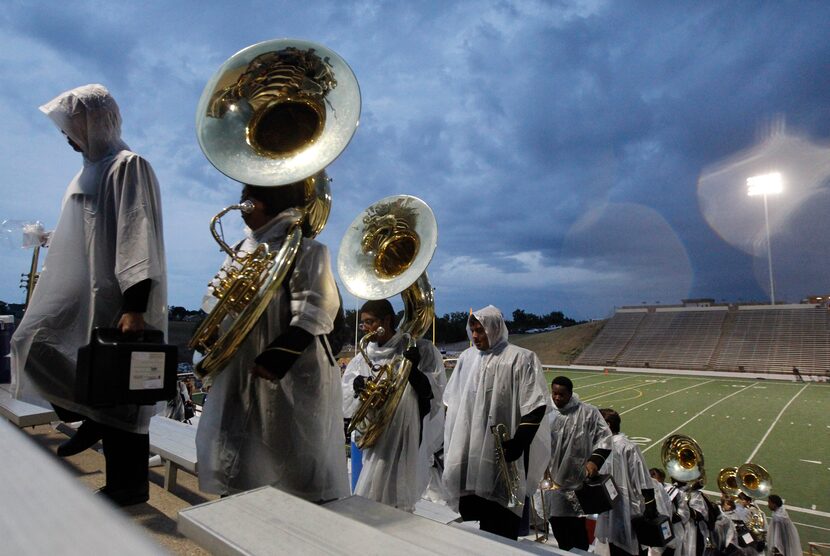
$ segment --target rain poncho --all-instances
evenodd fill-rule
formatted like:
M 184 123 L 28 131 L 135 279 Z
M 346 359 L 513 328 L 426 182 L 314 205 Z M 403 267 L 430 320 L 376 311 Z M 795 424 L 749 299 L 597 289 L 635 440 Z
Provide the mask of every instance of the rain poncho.
M 196 440 L 199 465 L 199 487 L 205 492 L 230 494 L 266 485 L 271 485 L 310 501 L 335 499 L 349 494 L 344 447 L 340 371 L 328 352 L 325 335 L 331 331 L 339 303 L 337 288 L 331 273 L 328 248 L 313 240 L 303 238 L 288 284 L 278 288 L 264 314 L 255 325 L 229 364 L 216 378 L 210 390 L 200 418 Z M 270 381 L 251 375 L 253 360 L 289 326 L 296 326 L 316 336 L 280 381 Z M 259 242 L 266 242 L 275 250 L 281 245 L 291 223 L 299 217 L 298 209 L 287 209 L 254 233 L 249 231 L 239 250 L 252 253 Z M 210 310 L 213 296 L 206 296 L 205 310 Z
M 632 555 L 639 555 L 640 547 L 631 522 L 634 517 L 644 515 L 645 503 L 641 490 L 653 488 L 653 483 L 639 447 L 628 439 L 625 434 L 619 433 L 612 436 L 611 452 L 599 472 L 612 475 L 619 495 L 613 502 L 612 509 L 599 515 L 597 519 L 595 534 L 599 541 L 612 544 Z
M 675 549 L 675 554 L 687 554 L 687 548 L 685 541 L 689 529 L 695 527 L 691 520 L 691 514 L 686 497 L 686 491 L 673 484 L 663 484 L 665 490 L 673 506 L 673 511 L 676 515 L 677 522 L 673 515 L 672 528 L 675 537 L 672 542 Z
M 144 318 L 147 327 L 167 332 L 166 269 L 163 242 L 160 194 L 156 178 L 148 162 L 130 151 L 121 138 L 121 120 L 117 104 L 102 85 L 87 85 L 64 93 L 40 108 L 83 152 L 83 167 L 70 183 L 63 199 L 62 209 L 40 277 L 25 315 L 12 339 L 13 391 L 18 399 L 41 405 L 46 401 L 91 418 L 96 422 L 145 435 L 156 407 L 128 405 L 105 409 L 93 409 L 74 402 L 77 350 L 89 342 L 94 327 L 116 327 L 121 315 L 124 291 L 145 279 L 151 279 L 151 290 Z
M 441 355 L 431 342 L 418 340 L 417 345 L 421 358 L 418 368 L 429 379 L 433 395 L 429 414 L 423 418 L 423 437 L 419 447 L 420 419 L 417 396 L 411 385 L 407 384 L 395 414 L 374 445 L 363 449 L 362 469 L 354 493 L 411 512 L 426 488 L 433 454 L 440 449 L 443 438 L 444 410 L 441 402 L 446 381 L 446 376 Z M 359 398 L 354 397 L 353 381 L 358 376 L 372 376 L 364 357 L 358 354 L 350 362 L 342 378 L 344 415 L 350 418 L 359 405 Z M 367 357 L 375 364 L 382 365 L 390 362 L 395 356 L 403 354 L 407 346 L 405 339 L 399 331 L 382 346 L 370 341 L 366 348 Z
M 448 504 L 457 511 L 460 496 L 474 495 L 497 502 L 507 508 L 508 494 L 496 463 L 494 437 L 489 428 L 500 423 L 505 425 L 512 439 L 523 416 L 540 407 L 551 405 L 542 371 L 541 363 L 535 353 L 508 343 L 508 332 L 501 312 L 492 305 L 472 313 L 485 329 L 490 345 L 489 350 L 481 351 L 474 347 L 469 348 L 461 354 L 444 392 L 444 403 L 447 407 L 444 447 L 445 453 L 444 485 L 449 496 Z M 519 487 L 516 497 L 524 501 L 526 494 L 532 495 L 540 482 L 550 455 L 548 420 L 543 418 L 531 444 L 528 472 L 525 478 L 521 457 L 516 463 L 519 470 Z M 522 506 L 509 508 L 519 516 L 522 512 Z M 468 336 L 473 337 L 468 323 Z
M 789 517 L 787 512 L 783 507 L 779 507 L 773 513 L 771 518 L 768 522 L 767 545 L 770 550 L 776 549 L 785 556 L 798 556 L 802 554 L 801 541 L 797 530 L 793 523 Z
M 549 416 L 551 445 L 550 473 L 553 481 L 562 488 L 545 492 L 547 506 L 551 517 L 579 515 L 571 499 L 572 493 L 582 485 L 585 479 L 585 463 L 597 448 L 611 449 L 611 432 L 599 411 L 595 406 L 581 402 L 577 394 L 573 393 L 566 405 L 560 409 L 553 405 L 553 410 Z
M 652 478 L 650 487 L 654 489 L 655 501 L 658 513 L 670 517 L 670 523 L 675 510 L 672 501 L 667 492 L 664 484 Z M 683 533 L 682 523 L 672 523 L 672 531 L 675 537 L 664 547 L 648 547 L 648 552 L 649 556 L 655 556 L 663 553 L 666 548 L 675 548 L 678 544 L 677 536 Z

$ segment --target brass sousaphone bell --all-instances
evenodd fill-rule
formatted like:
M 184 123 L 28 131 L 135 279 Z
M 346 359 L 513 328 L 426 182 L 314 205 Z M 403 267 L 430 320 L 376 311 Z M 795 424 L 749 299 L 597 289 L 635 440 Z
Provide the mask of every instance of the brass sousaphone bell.
M 254 206 L 248 202 L 229 206 L 212 218 L 210 226 L 213 237 L 230 258 L 209 285 L 212 295 L 218 300 L 191 339 L 189 346 L 203 355 L 194 368 L 194 373 L 208 383 L 226 366 L 261 316 L 292 267 L 303 237 L 314 237 L 323 229 L 329 214 L 331 202 L 329 182 L 324 170 L 347 146 L 357 126 L 360 113 L 360 91 L 354 74 L 342 58 L 323 46 L 306 41 L 281 39 L 258 43 L 242 50 L 227 60 L 208 82 L 199 101 L 196 118 L 197 137 L 204 154 L 220 172 L 244 184 L 263 186 L 291 186 L 300 188 L 303 201 L 281 247 L 259 244 L 254 253 L 237 253 L 227 245 L 215 230 L 220 218 L 231 210 L 250 211 Z
M 437 245 L 437 224 L 432 211 L 428 205 L 416 197 L 405 195 L 385 197 L 369 207 L 356 217 L 345 233 L 338 253 L 338 272 L 347 290 L 358 298 L 371 300 L 384 299 L 400 293 L 404 303 L 404 319 L 398 327 L 402 334 L 409 336 L 409 346 L 426 332 L 432 323 L 434 315 L 434 298 L 426 270 Z M 349 432 L 358 431 L 359 435 L 356 442 L 361 449 L 372 446 L 393 416 L 406 386 L 411 364 L 399 354 L 392 362 L 380 367 L 372 364 L 365 352 L 365 346 L 372 338 L 372 334 L 368 334 L 359 341 L 357 348 L 373 372 L 360 396 L 360 405 L 352 417 Z
M 737 467 L 728 467 L 720 470 L 717 479 L 717 484 L 720 491 L 729 499 L 734 499 L 741 491 L 737 475 Z

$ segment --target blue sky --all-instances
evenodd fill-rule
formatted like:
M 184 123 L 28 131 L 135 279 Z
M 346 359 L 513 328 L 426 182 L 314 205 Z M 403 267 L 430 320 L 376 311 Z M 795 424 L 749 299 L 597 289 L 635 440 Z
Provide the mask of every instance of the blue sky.
M 778 169 L 784 174 L 785 193 L 768 201 L 777 300 L 797 301 L 809 294 L 830 292 L 828 243 L 830 103 L 830 4 L 819 2 L 490 2 L 316 2 L 6 2 L 0 17 L 0 175 L 3 179 L 0 219 L 10 221 L 0 239 L 0 300 L 22 302 L 19 274 L 28 270 L 31 252 L 20 249 L 15 230 L 19 223 L 38 220 L 54 228 L 63 191 L 81 162 L 37 107 L 66 89 L 86 83 L 105 83 L 121 106 L 125 141 L 153 164 L 162 188 L 171 304 L 195 308 L 222 258 L 207 229 L 211 216 L 239 197 L 240 186 L 214 169 L 200 151 L 194 129 L 196 103 L 210 76 L 234 52 L 262 40 L 289 37 L 319 42 L 340 54 L 354 70 L 362 91 L 362 121 L 350 145 L 329 168 L 334 198 L 331 218 L 320 239 L 329 246 L 334 261 L 345 228 L 360 211 L 383 196 L 406 193 L 420 197 L 435 210 L 440 243 L 429 269 L 439 314 L 494 304 L 509 315 L 516 307 L 541 314 L 558 309 L 575 318 L 603 318 L 620 305 L 698 297 L 732 300 L 767 300 L 769 287 L 762 200 L 745 196 L 746 176 Z M 229 237 L 240 229 L 225 225 Z M 344 290 L 346 305 L 356 303 Z

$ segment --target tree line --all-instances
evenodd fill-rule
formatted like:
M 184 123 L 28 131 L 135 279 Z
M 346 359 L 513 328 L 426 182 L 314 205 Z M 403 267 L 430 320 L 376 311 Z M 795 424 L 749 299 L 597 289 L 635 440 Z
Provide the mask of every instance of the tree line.
M 565 316 L 561 311 L 553 311 L 547 314 L 539 315 L 521 309 L 517 309 L 512 312 L 512 320 L 506 320 L 508 331 L 513 334 L 554 327 L 567 327 L 581 322 Z M 435 318 L 435 332 L 436 342 L 441 344 L 458 342 L 467 340 L 466 326 L 469 312 L 451 312 Z M 169 306 L 168 319 L 172 321 L 199 322 L 204 318 L 205 312 L 201 310 L 189 310 L 180 306 Z M 21 319 L 25 308 L 24 304 L 6 303 L 0 300 L 0 314 L 9 314 L 14 315 L 17 323 Z M 355 337 L 355 309 L 345 309 L 345 324 L 351 337 Z M 427 338 L 432 338 L 432 327 L 423 336 Z M 403 316 L 403 310 L 397 314 L 399 323 Z

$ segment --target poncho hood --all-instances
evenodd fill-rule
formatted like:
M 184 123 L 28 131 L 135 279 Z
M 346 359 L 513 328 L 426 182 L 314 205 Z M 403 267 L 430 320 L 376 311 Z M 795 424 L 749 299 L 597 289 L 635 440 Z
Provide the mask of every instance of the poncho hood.
M 488 350 L 482 350 L 486 353 L 493 352 L 499 353 L 507 344 L 508 340 L 508 332 L 502 312 L 494 306 L 490 305 L 472 313 L 471 318 L 474 318 L 480 322 L 484 328 L 488 338 L 490 346 Z M 467 330 L 468 336 L 472 342 L 472 333 L 469 320 L 468 318 Z
M 129 149 L 121 139 L 121 117 L 117 103 L 104 86 L 97 84 L 89 84 L 64 92 L 39 108 L 45 114 L 80 148 L 86 161 L 95 162 L 119 151 Z
M 574 392 L 571 397 L 564 407 L 560 409 L 552 402 L 553 411 L 560 414 L 565 415 L 569 414 L 576 410 L 580 403 L 579 396 Z

